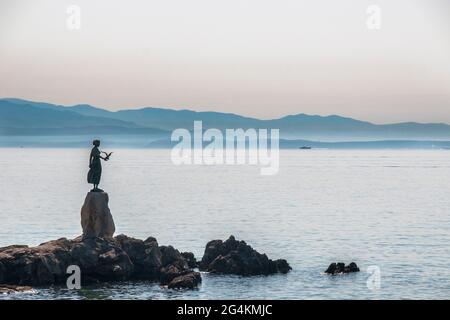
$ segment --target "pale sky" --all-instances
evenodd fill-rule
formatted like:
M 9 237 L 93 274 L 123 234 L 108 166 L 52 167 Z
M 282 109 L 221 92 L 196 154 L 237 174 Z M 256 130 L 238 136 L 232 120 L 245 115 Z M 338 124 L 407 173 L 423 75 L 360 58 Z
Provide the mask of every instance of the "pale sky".
M 112 110 L 150 106 L 207 111 L 231 112 L 265 119 L 300 113 L 327 115 L 336 114 L 379 123 L 409 121 L 450 123 L 450 0 L 313 0 L 144 0 L 140 1 L 88 0 L 0 0 L 0 97 L 13 97 L 62 104 L 88 103 Z M 381 8 L 381 30 L 369 30 L 366 25 L 368 6 L 374 4 Z M 81 27 L 78 31 L 67 28 L 67 6 L 74 4 L 81 9 Z

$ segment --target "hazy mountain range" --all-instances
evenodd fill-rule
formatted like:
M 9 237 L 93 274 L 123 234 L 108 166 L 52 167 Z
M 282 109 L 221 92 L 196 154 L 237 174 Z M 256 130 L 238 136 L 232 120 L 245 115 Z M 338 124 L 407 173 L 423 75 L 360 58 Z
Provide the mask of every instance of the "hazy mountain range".
M 299 114 L 286 116 L 278 119 L 262 120 L 229 113 L 211 112 L 199 112 L 188 110 L 176 110 L 150 107 L 146 108 L 111 111 L 89 105 L 64 106 L 47 103 L 35 102 L 12 98 L 0 99 L 0 145 L 8 145 L 8 141 L 42 141 L 36 137 L 46 137 L 54 141 L 59 141 L 56 137 L 71 137 L 81 143 L 94 137 L 113 136 L 133 144 L 132 140 L 136 139 L 151 146 L 167 146 L 172 129 L 181 128 L 192 129 L 194 120 L 203 120 L 203 129 L 212 128 L 224 129 L 229 128 L 279 128 L 283 146 L 319 141 L 324 146 L 331 142 L 350 142 L 354 145 L 360 145 L 362 141 L 380 141 L 384 143 L 390 139 L 390 144 L 402 142 L 398 140 L 421 140 L 421 145 L 433 143 L 440 140 L 439 145 L 446 145 L 443 141 L 450 141 L 450 125 L 443 123 L 419 123 L 409 122 L 379 125 L 336 115 L 326 116 Z M 72 137 L 81 137 L 78 140 Z

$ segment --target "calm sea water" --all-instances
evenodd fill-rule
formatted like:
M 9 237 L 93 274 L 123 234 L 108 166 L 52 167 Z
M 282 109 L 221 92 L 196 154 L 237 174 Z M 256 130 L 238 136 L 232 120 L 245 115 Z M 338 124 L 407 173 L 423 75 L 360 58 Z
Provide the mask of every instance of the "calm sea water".
M 40 299 L 59 298 L 87 299 L 348 299 L 427 299 L 450 298 L 450 151 L 401 151 L 383 150 L 373 151 L 291 150 L 281 151 L 280 170 L 276 176 L 260 176 L 258 166 L 173 166 L 170 160 L 170 150 L 120 150 L 116 149 L 111 161 L 105 164 L 102 187 L 110 194 L 110 207 L 115 220 L 117 231 L 137 238 L 156 237 L 161 245 L 170 244 L 183 251 L 192 251 L 200 259 L 206 243 L 213 239 L 224 239 L 233 234 L 274 259 L 286 258 L 294 270 L 287 275 L 245 278 L 203 274 L 203 282 L 199 289 L 190 291 L 172 291 L 148 282 L 116 283 L 70 291 L 63 288 L 38 288 L 32 293 L 4 296 L 0 298 Z M 0 246 L 15 244 L 36 245 L 45 241 L 62 237 L 75 237 L 81 233 L 79 212 L 86 193 L 91 187 L 85 183 L 89 150 L 63 149 L 0 149 Z M 361 273 L 332 277 L 321 274 L 334 261 L 355 262 L 361 267 Z M 380 269 L 380 289 L 374 290 L 367 286 L 369 265 Z

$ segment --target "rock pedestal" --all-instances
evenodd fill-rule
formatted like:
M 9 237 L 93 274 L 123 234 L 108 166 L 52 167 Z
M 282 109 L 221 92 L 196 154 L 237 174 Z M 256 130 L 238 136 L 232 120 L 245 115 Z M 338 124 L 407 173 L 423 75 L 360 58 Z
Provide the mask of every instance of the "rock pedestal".
M 109 198 L 107 193 L 103 192 L 88 192 L 81 210 L 81 224 L 83 232 L 83 239 L 93 238 L 97 237 L 102 238 L 112 238 L 115 231 L 115 227 L 112 215 L 108 206 Z

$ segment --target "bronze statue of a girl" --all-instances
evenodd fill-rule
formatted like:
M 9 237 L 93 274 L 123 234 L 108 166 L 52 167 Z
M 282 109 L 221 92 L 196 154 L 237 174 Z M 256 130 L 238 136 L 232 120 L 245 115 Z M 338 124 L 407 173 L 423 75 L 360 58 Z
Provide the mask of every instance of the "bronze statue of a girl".
M 99 148 L 100 144 L 100 140 L 94 140 L 93 143 L 94 147 L 92 148 L 90 156 L 89 165 L 90 170 L 89 170 L 87 179 L 89 183 L 95 185 L 91 192 L 101 192 L 104 190 L 99 189 L 98 186 L 100 182 L 101 178 L 102 170 L 101 160 L 108 161 L 112 153 L 108 153 L 100 151 Z M 106 155 L 103 158 L 102 154 Z

